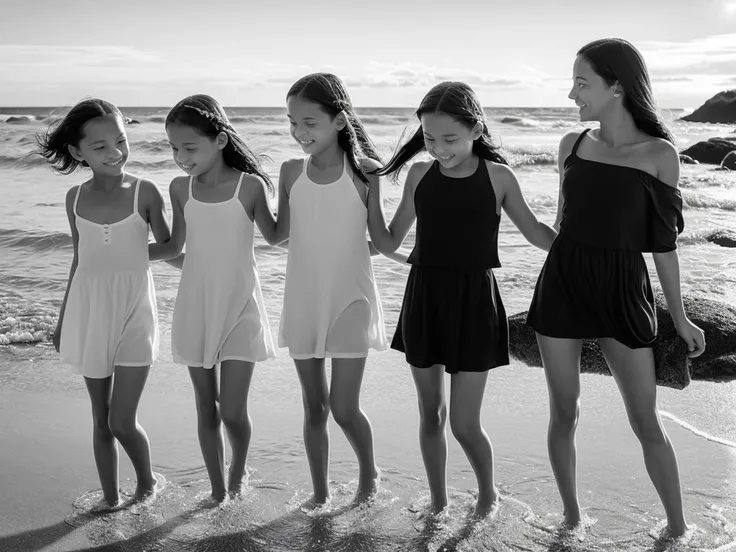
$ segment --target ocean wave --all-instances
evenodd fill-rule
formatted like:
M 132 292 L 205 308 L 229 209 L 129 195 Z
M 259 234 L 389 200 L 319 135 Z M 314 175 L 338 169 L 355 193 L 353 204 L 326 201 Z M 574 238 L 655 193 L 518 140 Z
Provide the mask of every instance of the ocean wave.
M 681 188 L 695 189 L 704 188 L 736 188 L 736 180 L 729 171 L 716 171 L 710 168 L 706 173 L 692 174 L 681 174 L 679 184 Z
M 27 154 L 19 157 L 4 155 L 0 155 L 0 168 L 12 168 L 16 169 L 20 168 L 23 169 L 46 166 L 48 163 L 44 157 L 37 155 L 31 155 Z
M 15 229 L 0 229 L 0 248 L 17 248 L 39 252 L 45 252 L 73 246 L 70 234 L 59 232 L 31 231 Z
M 699 194 L 683 194 L 683 204 L 685 208 L 696 209 L 716 209 L 726 211 L 736 211 L 736 199 L 714 198 Z
M 28 124 L 36 122 L 38 119 L 35 115 L 27 114 L 0 114 L 0 122 L 8 124 Z
M 533 147 L 509 148 L 505 149 L 504 151 L 509 162 L 513 167 L 520 166 L 536 166 L 557 165 L 557 154 L 555 150 L 551 149 L 545 149 L 531 146 Z
M 515 126 L 524 127 L 539 127 L 541 123 L 538 121 L 530 118 L 510 116 L 500 118 L 495 120 L 502 124 L 507 124 Z
M 142 140 L 131 143 L 131 151 L 147 153 L 171 153 L 171 147 L 167 140 Z

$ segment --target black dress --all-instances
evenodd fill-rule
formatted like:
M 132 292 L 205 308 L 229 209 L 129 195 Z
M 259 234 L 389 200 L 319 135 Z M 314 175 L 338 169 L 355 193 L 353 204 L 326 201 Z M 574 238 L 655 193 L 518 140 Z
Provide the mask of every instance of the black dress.
M 526 322 L 540 335 L 559 338 L 613 338 L 631 348 L 651 347 L 656 339 L 657 329 L 655 306 L 649 275 L 642 253 L 675 251 L 677 236 L 683 231 L 682 200 L 679 190 L 666 184 L 642 170 L 583 159 L 577 156 L 577 148 L 589 129 L 580 135 L 564 165 L 564 178 L 562 184 L 563 205 L 559 236 L 552 245 L 538 280 Z
M 436 160 L 416 187 L 414 198 L 417 221 L 415 246 L 407 262 L 413 265 L 408 278 L 398 325 L 391 344 L 392 348 L 405 353 L 407 363 L 418 368 L 427 368 L 437 364 L 444 365 L 447 373 L 463 371 L 478 372 L 509 364 L 508 325 L 505 311 L 492 269 L 501 266 L 498 257 L 498 234 L 500 215 L 496 213 L 496 198 L 484 159 L 479 159 L 478 168 L 470 177 L 452 179 L 442 174 Z

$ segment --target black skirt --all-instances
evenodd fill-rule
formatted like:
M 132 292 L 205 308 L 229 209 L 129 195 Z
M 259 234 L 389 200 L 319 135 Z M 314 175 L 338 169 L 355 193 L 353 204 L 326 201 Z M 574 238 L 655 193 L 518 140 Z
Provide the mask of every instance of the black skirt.
M 603 249 L 579 244 L 560 234 L 552 245 L 538 280 L 528 314 L 527 323 L 540 335 L 557 338 L 580 339 L 613 338 L 632 349 L 652 347 L 657 337 L 657 323 L 654 298 L 647 267 L 642 253 L 636 251 Z
M 444 365 L 447 373 L 486 371 L 495 367 L 509 364 L 508 320 L 492 270 L 462 270 L 437 267 L 422 267 L 414 265 L 410 271 L 397 328 L 390 347 L 405 353 L 407 363 L 418 368 L 428 368 L 434 365 Z

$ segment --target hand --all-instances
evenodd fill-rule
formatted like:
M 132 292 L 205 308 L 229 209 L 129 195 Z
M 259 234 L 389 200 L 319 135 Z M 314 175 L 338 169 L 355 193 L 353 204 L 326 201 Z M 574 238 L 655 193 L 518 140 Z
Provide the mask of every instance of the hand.
M 60 343 L 61 325 L 57 325 L 53 335 L 52 340 L 55 349 L 58 353 L 60 350 Z
M 694 324 L 688 319 L 684 319 L 686 320 L 677 327 L 677 332 L 687 345 L 689 353 L 688 352 L 688 357 L 693 358 L 700 356 L 705 350 L 705 339 L 703 330 Z

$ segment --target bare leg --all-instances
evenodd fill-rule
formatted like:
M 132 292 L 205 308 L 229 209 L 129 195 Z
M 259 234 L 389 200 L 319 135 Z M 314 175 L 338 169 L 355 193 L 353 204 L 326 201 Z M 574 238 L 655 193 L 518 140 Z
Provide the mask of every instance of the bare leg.
M 580 360 L 582 340 L 552 338 L 536 334 L 544 366 L 548 389 L 550 405 L 550 420 L 548 430 L 548 451 L 552 468 L 563 504 L 565 524 L 572 527 L 578 525 L 582 519 L 577 493 L 576 468 L 577 457 L 575 435 L 580 413 L 579 399 L 580 395 Z
M 254 362 L 228 360 L 221 362 L 220 408 L 221 418 L 227 432 L 232 451 L 228 485 L 228 492 L 232 495 L 240 494 L 242 487 L 242 483 L 252 431 L 252 423 L 248 413 L 248 394 L 254 367 Z
M 109 507 L 115 507 L 120 503 L 119 488 L 119 467 L 118 446 L 109 424 L 109 419 L 112 390 L 112 376 L 100 379 L 84 377 L 84 380 L 91 400 L 93 420 L 93 449 L 98 473 L 105 503 Z
M 334 419 L 342 429 L 356 454 L 359 465 L 359 483 L 355 499 L 355 503 L 359 504 L 371 498 L 378 490 L 379 479 L 375 461 L 372 428 L 368 418 L 360 407 L 359 399 L 366 358 L 332 358 L 332 377 L 330 393 L 330 404 Z
M 475 514 L 482 517 L 487 516 L 498 506 L 498 492 L 494 482 L 493 459 L 493 452 L 490 440 L 481 423 L 480 415 L 488 372 L 460 372 L 451 376 L 450 424 L 453 433 L 465 452 L 476 475 L 479 491 Z
M 688 529 L 684 514 L 678 466 L 674 449 L 662 424 L 656 402 L 656 381 L 652 348 L 631 349 L 613 339 L 607 338 L 600 340 L 602 350 L 623 397 L 629 421 L 642 447 L 646 468 L 665 509 L 671 536 L 676 537 L 683 535 Z
M 194 388 L 197 409 L 199 442 L 205 464 L 211 484 L 213 499 L 220 502 L 227 496 L 225 485 L 225 463 L 224 440 L 218 404 L 218 389 L 216 368 L 208 369 L 200 367 L 189 367 L 189 372 Z
M 436 512 L 442 511 L 448 504 L 448 499 L 446 481 L 447 459 L 447 445 L 446 428 L 447 410 L 444 389 L 444 368 L 440 365 L 436 365 L 429 368 L 418 368 L 412 367 L 412 373 L 417 391 L 420 417 L 420 446 L 430 489 L 432 505 L 432 509 Z
M 309 502 L 315 505 L 325 504 L 330 498 L 328 483 L 329 453 L 329 434 L 327 423 L 330 410 L 329 393 L 325 373 L 324 359 L 312 358 L 313 359 L 295 360 L 295 364 L 302 388 L 302 392 L 304 411 L 304 421 L 303 432 L 306 451 L 313 485 L 314 495 Z
M 130 459 L 136 473 L 137 483 L 135 498 L 142 498 L 153 493 L 155 489 L 156 480 L 152 472 L 150 446 L 147 435 L 137 420 L 137 412 L 140 400 L 149 372 L 150 366 L 128 367 L 116 367 L 114 377 L 109 421 L 111 430 L 114 435 L 124 448 Z

